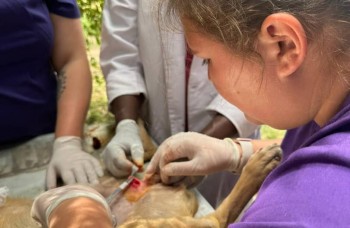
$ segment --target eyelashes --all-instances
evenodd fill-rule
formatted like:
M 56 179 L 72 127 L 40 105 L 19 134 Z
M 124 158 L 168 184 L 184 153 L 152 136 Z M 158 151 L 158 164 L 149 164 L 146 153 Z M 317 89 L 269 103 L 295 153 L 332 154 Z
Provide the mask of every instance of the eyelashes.
M 202 66 L 207 65 L 210 63 L 210 59 L 203 59 L 202 64 Z

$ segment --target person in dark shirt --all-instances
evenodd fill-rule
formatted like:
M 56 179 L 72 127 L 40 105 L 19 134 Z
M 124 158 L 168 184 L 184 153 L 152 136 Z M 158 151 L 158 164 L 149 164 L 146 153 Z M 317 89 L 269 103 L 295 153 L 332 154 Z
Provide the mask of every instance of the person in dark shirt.
M 57 186 L 57 177 L 61 178 L 65 184 L 80 183 L 98 183 L 98 176 L 103 174 L 99 161 L 83 151 L 81 139 L 86 115 L 90 100 L 92 84 L 80 19 L 79 9 L 75 0 L 52 0 L 48 1 L 38 0 L 1 0 L 0 5 L 0 129 L 0 177 L 20 173 L 30 168 L 42 167 L 49 162 L 46 178 L 46 184 L 49 189 Z M 50 160 L 51 150 L 53 155 Z

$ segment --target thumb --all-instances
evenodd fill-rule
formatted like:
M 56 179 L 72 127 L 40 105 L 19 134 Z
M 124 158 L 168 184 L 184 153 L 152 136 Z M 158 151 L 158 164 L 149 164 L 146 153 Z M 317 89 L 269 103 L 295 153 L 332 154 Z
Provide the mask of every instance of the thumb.
M 144 163 L 144 150 L 142 146 L 143 145 L 133 145 L 131 148 L 131 156 L 134 162 L 138 167 L 142 167 Z
M 54 169 L 50 164 L 47 170 L 46 177 L 46 188 L 49 189 L 56 188 L 57 186 L 57 177 L 56 173 Z
M 147 167 L 144 173 L 144 179 L 145 181 L 149 181 L 152 177 L 153 176 L 159 171 L 159 161 L 161 157 L 161 153 L 158 151 L 157 151 L 152 158 Z

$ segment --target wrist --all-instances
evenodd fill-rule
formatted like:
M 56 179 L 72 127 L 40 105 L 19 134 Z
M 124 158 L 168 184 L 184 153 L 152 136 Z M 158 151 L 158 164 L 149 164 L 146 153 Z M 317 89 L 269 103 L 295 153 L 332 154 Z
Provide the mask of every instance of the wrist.
M 59 144 L 74 143 L 81 143 L 81 138 L 77 136 L 60 136 L 55 139 L 54 143 Z
M 56 138 L 53 144 L 53 147 L 54 151 L 59 149 L 63 147 L 69 146 L 74 147 L 81 149 L 82 147 L 82 141 L 80 137 L 76 136 L 63 136 Z
M 223 140 L 228 148 L 227 150 L 229 153 L 230 157 L 231 158 L 227 160 L 229 161 L 228 168 L 225 170 L 232 172 L 236 172 L 240 162 L 241 158 L 241 151 L 238 144 L 234 142 L 231 138 L 224 138 Z
M 116 134 L 117 132 L 121 132 L 125 133 L 125 131 L 131 131 L 137 133 L 138 133 L 138 126 L 135 120 L 131 119 L 125 119 L 121 121 L 117 124 L 116 129 Z
M 230 145 L 231 149 L 231 162 L 229 167 L 229 171 L 237 173 L 241 173 L 242 170 L 244 166 L 247 162 L 250 157 L 253 153 L 253 145 L 250 138 L 239 138 L 233 139 L 229 138 L 225 138 L 224 141 L 225 141 Z
M 121 120 L 117 125 L 117 129 L 119 125 L 119 128 L 124 127 L 126 125 L 137 125 L 136 121 L 133 119 L 125 119 Z
M 252 142 L 253 141 L 249 138 L 237 138 L 233 140 L 236 144 L 241 145 L 239 146 L 241 157 L 240 165 L 237 168 L 237 172 L 240 173 L 245 165 L 246 164 L 253 153 L 254 152 L 254 148 Z

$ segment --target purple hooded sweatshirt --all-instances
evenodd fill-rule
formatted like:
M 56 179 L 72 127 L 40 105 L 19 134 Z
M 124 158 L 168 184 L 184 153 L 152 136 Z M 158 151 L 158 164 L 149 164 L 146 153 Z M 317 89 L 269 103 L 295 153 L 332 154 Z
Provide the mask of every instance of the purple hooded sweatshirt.
M 240 222 L 229 226 L 230 228 L 271 227 L 304 227 L 327 228 L 350 227 L 350 96 L 348 96 L 339 112 L 326 125 L 321 128 L 313 121 L 302 127 L 294 129 L 288 131 L 282 144 L 284 155 L 282 163 L 267 177 L 260 190 L 258 198 L 245 214 Z

